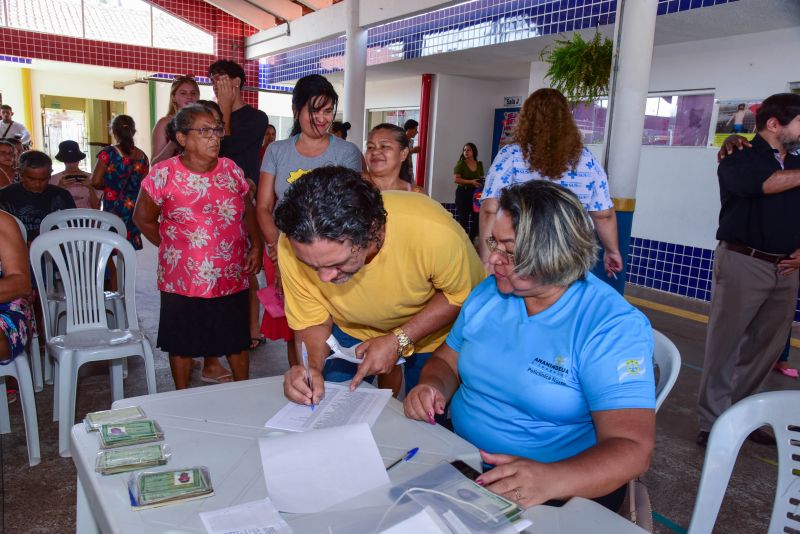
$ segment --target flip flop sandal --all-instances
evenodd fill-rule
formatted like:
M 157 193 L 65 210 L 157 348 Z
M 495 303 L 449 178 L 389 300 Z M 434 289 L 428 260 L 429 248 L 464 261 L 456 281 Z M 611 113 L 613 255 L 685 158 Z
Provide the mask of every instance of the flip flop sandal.
M 250 341 L 249 350 L 253 350 L 266 343 L 267 339 L 263 336 L 259 337 L 251 337 Z
M 782 374 L 788 377 L 797 379 L 800 375 L 799 369 L 791 368 L 787 368 L 781 367 L 776 364 L 773 368 L 773 370 Z
M 209 377 L 201 374 L 200 380 L 205 383 L 216 384 L 227 383 L 233 381 L 233 377 L 232 373 L 228 372 L 228 373 L 223 374 L 216 377 Z
M 18 391 L 14 389 L 7 389 L 7 404 L 12 404 L 18 401 Z

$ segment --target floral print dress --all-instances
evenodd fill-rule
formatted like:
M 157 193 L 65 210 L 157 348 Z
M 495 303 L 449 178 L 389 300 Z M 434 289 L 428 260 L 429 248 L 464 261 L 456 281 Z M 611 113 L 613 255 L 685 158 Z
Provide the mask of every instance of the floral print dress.
M 32 319 L 27 299 L 23 298 L 19 298 L 5 303 L 0 303 L 0 329 L 4 334 L 9 345 L 10 351 L 10 358 L 1 362 L 0 365 L 8 364 L 16 357 L 23 353 L 31 336 L 31 323 Z M 2 278 L 2 267 L 0 264 L 0 278 Z
M 104 189 L 102 203 L 102 209 L 118 216 L 123 220 L 128 231 L 127 239 L 137 251 L 142 249 L 142 242 L 141 233 L 132 220 L 136 201 L 138 197 L 142 181 L 149 171 L 149 161 L 146 155 L 142 154 L 142 158 L 132 159 L 125 156 L 115 147 L 111 146 L 103 148 L 97 158 L 106 165 L 106 172 L 104 178 Z
M 160 291 L 191 297 L 212 298 L 235 294 L 248 288 L 248 278 L 243 269 L 248 247 L 248 237 L 245 225 L 245 205 L 248 188 L 243 171 L 229 158 L 219 158 L 215 169 L 205 173 L 192 172 L 182 164 L 179 155 L 155 164 L 141 186 L 161 209 L 159 258 L 157 269 L 157 284 Z

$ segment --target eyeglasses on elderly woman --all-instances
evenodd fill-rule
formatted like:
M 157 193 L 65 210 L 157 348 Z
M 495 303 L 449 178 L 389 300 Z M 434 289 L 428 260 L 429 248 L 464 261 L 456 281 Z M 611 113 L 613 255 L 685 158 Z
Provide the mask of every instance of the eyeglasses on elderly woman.
M 205 127 L 199 128 L 186 128 L 185 131 L 197 131 L 201 137 L 207 139 L 213 136 L 219 137 L 223 137 L 225 134 L 225 130 L 223 126 L 219 126 L 214 128 Z
M 514 253 L 509 252 L 503 249 L 499 248 L 499 243 L 492 235 L 485 240 L 488 247 L 490 253 L 496 253 L 502 258 L 510 263 L 514 263 Z

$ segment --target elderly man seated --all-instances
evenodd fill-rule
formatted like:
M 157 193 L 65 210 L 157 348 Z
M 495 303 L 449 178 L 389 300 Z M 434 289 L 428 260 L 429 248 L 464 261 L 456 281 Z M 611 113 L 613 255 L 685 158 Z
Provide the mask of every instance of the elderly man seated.
M 297 332 L 296 343 L 306 343 L 313 387 L 306 385 L 303 366 L 293 365 L 285 375 L 285 394 L 292 401 L 306 404 L 318 402 L 324 392 L 323 376 L 330 381 L 345 381 L 352 378 L 351 388 L 355 388 L 366 376 L 391 374 L 381 385 L 397 392 L 403 376 L 396 368 L 397 359 L 404 356 L 406 390 L 416 384 L 422 366 L 434 348 L 442 343 L 468 294 L 485 276 L 484 268 L 463 230 L 443 207 L 426 196 L 400 191 L 380 192 L 356 172 L 342 167 L 322 167 L 308 173 L 292 185 L 276 208 L 275 220 L 282 233 L 278 246 L 278 263 L 285 296 L 288 324 Z M 356 345 L 355 352 L 363 361 L 359 366 L 337 359 L 324 363 L 330 351 L 325 340 L 333 333 L 344 348 Z
M 442 414 L 449 401 L 455 432 L 482 450 L 483 461 L 492 468 L 478 477 L 477 482 L 525 507 L 579 496 L 594 499 L 616 512 L 620 508 L 629 481 L 647 469 L 654 444 L 655 422 L 655 389 L 652 365 L 653 337 L 648 320 L 617 293 L 589 272 L 595 261 L 597 248 L 591 222 L 576 195 L 550 181 L 534 181 L 504 189 L 488 246 L 494 273 L 471 293 L 444 344 L 437 349 L 422 371 L 419 384 L 406 396 L 404 407 L 408 417 L 433 423 L 434 414 Z

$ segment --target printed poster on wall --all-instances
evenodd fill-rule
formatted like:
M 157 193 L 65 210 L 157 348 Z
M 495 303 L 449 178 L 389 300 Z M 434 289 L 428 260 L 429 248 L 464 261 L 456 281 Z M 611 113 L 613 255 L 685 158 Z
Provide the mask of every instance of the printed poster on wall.
M 513 130 L 520 108 L 515 107 L 513 108 L 501 108 L 495 109 L 494 125 L 494 129 L 492 147 L 492 161 L 502 146 L 513 142 Z
M 763 100 L 747 99 L 737 99 L 735 100 L 723 100 L 719 101 L 719 106 L 713 146 L 721 146 L 725 139 L 730 135 L 734 133 L 744 136 L 749 140 L 755 135 L 755 115 Z

